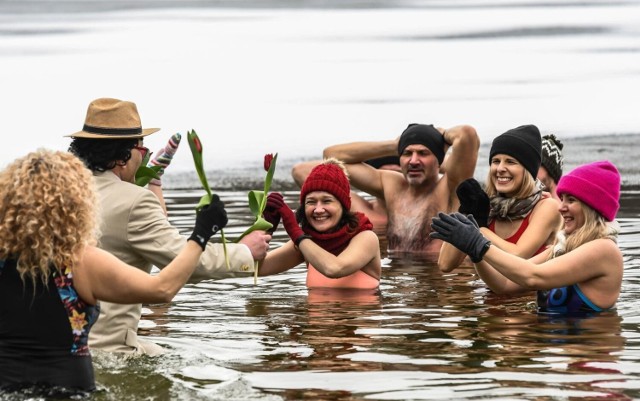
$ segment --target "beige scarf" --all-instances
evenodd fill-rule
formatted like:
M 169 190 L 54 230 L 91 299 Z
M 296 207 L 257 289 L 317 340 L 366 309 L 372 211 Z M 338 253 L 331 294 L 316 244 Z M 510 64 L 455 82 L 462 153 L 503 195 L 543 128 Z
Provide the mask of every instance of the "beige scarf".
M 489 219 L 493 218 L 501 220 L 517 220 L 522 219 L 528 215 L 542 197 L 543 184 L 538 180 L 536 180 L 536 185 L 531 195 L 523 199 L 518 199 L 511 197 L 506 197 L 499 194 L 490 199 L 490 208 Z

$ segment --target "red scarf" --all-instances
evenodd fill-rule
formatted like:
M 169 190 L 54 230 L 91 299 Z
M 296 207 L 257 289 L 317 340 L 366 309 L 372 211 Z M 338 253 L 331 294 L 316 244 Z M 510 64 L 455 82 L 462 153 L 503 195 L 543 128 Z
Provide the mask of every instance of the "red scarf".
M 318 245 L 327 251 L 335 255 L 339 254 L 346 248 L 353 237 L 363 231 L 368 230 L 372 230 L 373 226 L 367 216 L 360 212 L 355 213 L 358 218 L 358 226 L 350 232 L 348 224 L 346 224 L 336 231 L 328 233 L 320 233 L 309 227 L 302 228 L 304 232 L 312 237 L 312 240 Z

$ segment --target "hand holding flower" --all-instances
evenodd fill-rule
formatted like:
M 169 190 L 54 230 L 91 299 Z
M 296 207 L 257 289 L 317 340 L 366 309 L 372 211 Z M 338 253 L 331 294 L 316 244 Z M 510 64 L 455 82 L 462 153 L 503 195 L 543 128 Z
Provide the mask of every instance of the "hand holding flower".
M 191 130 L 187 134 L 188 141 L 193 158 L 196 170 L 203 187 L 207 193 L 201 198 L 196 208 L 197 211 L 201 210 L 204 206 L 211 204 L 214 199 L 205 174 L 203 166 L 202 155 L 203 148 L 200 140 L 195 130 Z M 230 264 L 227 251 L 224 232 L 221 228 L 220 232 L 226 264 L 228 269 L 230 269 Z
M 298 222 L 293 211 L 285 203 L 279 208 L 280 216 L 282 217 L 283 225 L 287 233 L 296 246 L 300 243 L 299 242 L 305 235 Z
M 272 227 L 266 231 L 272 235 L 276 230 L 280 222 L 281 218 L 280 213 L 280 209 L 285 203 L 282 194 L 277 192 L 273 192 L 268 195 L 265 209 L 263 215 L 264 219 L 272 225 Z

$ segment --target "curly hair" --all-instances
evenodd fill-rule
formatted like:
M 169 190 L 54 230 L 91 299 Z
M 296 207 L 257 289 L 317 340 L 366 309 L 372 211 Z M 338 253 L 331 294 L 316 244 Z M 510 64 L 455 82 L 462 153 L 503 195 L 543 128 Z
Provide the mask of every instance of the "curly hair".
M 95 245 L 98 232 L 96 201 L 92 174 L 77 157 L 67 152 L 39 149 L 13 162 L 0 173 L 0 260 L 12 258 L 17 260 L 18 271 L 23 281 L 29 277 L 34 284 L 38 278 L 46 285 L 52 269 L 63 271 L 76 265 L 81 257 L 83 248 L 88 245 Z
M 139 138 L 131 139 L 104 139 L 82 138 L 73 138 L 68 150 L 81 159 L 90 170 L 102 172 L 113 169 L 118 162 L 127 162 L 131 157 L 131 151 L 134 147 L 139 142 Z

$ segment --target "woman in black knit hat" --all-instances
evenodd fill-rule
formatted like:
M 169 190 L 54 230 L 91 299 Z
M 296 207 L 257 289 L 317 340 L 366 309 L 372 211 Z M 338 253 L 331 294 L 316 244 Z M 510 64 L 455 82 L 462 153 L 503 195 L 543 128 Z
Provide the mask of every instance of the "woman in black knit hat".
M 459 212 L 467 215 L 472 214 L 479 225 L 484 236 L 501 249 L 524 258 L 528 258 L 541 252 L 552 243 L 562 222 L 558 203 L 543 191 L 543 186 L 536 178 L 541 162 L 541 134 L 535 125 L 524 125 L 509 130 L 495 138 L 491 147 L 489 161 L 490 167 L 485 192 L 473 177 L 461 183 L 457 189 L 460 205 Z M 439 268 L 446 272 L 453 270 L 461 264 L 466 255 L 450 244 L 445 243 L 441 249 L 438 262 Z

